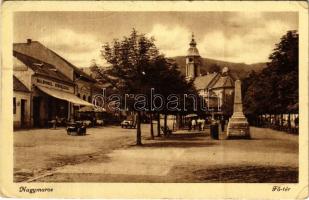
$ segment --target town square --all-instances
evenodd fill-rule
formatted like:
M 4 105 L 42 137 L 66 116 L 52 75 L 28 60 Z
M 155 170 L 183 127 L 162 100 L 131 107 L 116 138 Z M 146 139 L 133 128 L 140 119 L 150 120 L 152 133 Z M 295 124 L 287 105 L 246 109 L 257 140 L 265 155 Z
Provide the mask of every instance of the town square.
M 186 12 L 18 12 L 14 14 L 13 73 L 13 138 L 14 182 L 73 182 L 128 183 L 299 183 L 299 178 L 299 67 L 299 48 L 298 15 L 294 12 L 204 12 L 198 13 Z
M 134 143 L 136 129 L 122 129 L 118 126 L 93 128 L 87 130 L 86 138 L 82 137 L 69 137 L 63 133 L 63 128 L 26 131 L 16 131 L 14 143 L 15 163 L 14 181 L 21 182 L 29 181 L 34 182 L 131 182 L 188 183 L 212 183 L 221 182 L 225 183 L 232 182 L 238 183 L 245 182 L 251 183 L 258 182 L 264 183 L 271 182 L 294 183 L 298 180 L 298 136 L 261 128 L 251 128 L 252 140 L 225 140 L 225 132 L 220 132 L 220 140 L 211 140 L 208 130 L 176 133 L 168 139 L 162 139 L 150 140 L 148 124 L 142 124 L 143 147 L 136 147 Z

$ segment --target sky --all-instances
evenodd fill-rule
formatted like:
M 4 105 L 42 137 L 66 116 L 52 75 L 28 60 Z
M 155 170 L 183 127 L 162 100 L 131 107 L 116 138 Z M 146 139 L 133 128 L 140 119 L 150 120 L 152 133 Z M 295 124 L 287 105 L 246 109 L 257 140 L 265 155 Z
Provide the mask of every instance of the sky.
M 98 64 L 106 65 L 106 61 L 101 57 L 100 52 L 103 44 L 129 35 L 134 27 L 138 32 L 155 37 L 155 43 L 159 50 L 168 57 L 181 56 L 185 56 L 190 42 L 192 33 L 194 33 L 198 49 L 202 57 L 232 62 L 243 63 L 249 64 L 268 61 L 268 57 L 282 36 L 289 30 L 298 30 L 298 13 L 294 12 L 18 12 L 14 14 L 14 42 L 25 42 L 29 38 L 40 42 L 47 47 L 53 50 L 78 67 L 89 67 L 93 58 Z

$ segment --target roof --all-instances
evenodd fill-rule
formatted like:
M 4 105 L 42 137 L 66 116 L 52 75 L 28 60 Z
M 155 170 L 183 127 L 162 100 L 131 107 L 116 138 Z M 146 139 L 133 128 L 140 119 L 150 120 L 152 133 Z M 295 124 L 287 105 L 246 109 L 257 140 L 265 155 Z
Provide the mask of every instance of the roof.
M 13 54 L 15 57 L 23 63 L 30 68 L 37 74 L 53 78 L 57 80 L 64 81 L 64 82 L 73 83 L 72 81 L 61 73 L 52 65 L 41 61 L 31 57 L 14 51 Z
M 226 76 L 221 76 L 212 87 L 213 88 L 219 88 L 228 87 L 232 87 L 233 89 L 234 85 L 234 80 L 228 75 Z
M 55 57 L 59 58 L 58 59 L 57 61 L 61 62 L 65 65 L 71 67 L 75 73 L 91 81 L 95 82 L 95 80 L 87 74 L 78 68 L 56 53 L 50 49 L 39 43 L 41 42 L 28 40 L 28 42 L 26 43 L 14 43 L 13 46 L 13 50 L 15 51 L 39 60 L 44 62 L 47 63 L 55 65 Z
M 27 93 L 31 91 L 29 90 L 28 89 L 19 79 L 18 79 L 13 75 L 13 89 L 14 91 L 27 92 Z
M 210 84 L 215 78 L 218 74 L 218 73 L 214 72 L 216 73 L 211 73 L 203 76 L 199 76 L 195 78 L 194 83 L 196 89 L 198 90 L 202 90 L 208 88 L 208 87 Z
M 190 47 L 187 52 L 187 56 L 200 56 L 197 48 L 196 47 L 196 43 L 194 38 L 194 34 L 192 34 L 192 38 L 190 44 L 189 42 Z
M 195 47 L 190 47 L 187 52 L 187 56 L 200 56 L 199 53 L 198 49 Z

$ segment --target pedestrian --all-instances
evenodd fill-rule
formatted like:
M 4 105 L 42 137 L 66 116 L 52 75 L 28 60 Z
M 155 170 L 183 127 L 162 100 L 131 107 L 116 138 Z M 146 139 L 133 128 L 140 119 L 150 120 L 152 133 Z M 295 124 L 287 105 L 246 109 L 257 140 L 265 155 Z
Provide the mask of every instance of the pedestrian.
M 201 129 L 203 132 L 205 124 L 205 119 L 201 119 Z
M 196 120 L 194 119 L 192 119 L 191 123 L 193 131 L 194 129 L 195 131 L 196 125 Z
M 57 128 L 57 124 L 59 120 L 58 116 L 56 114 L 55 119 L 53 124 L 53 128 L 56 129 Z
M 198 129 L 200 132 L 201 128 L 201 119 L 199 118 L 198 117 L 197 122 Z
M 96 120 L 97 121 L 95 116 L 93 116 L 92 121 L 92 125 L 94 128 L 96 124 Z
M 299 122 L 299 120 L 298 115 L 294 120 L 295 127 L 298 128 Z
M 221 125 L 221 127 L 222 133 L 224 131 L 225 127 L 225 120 L 223 116 L 222 117 L 220 121 Z

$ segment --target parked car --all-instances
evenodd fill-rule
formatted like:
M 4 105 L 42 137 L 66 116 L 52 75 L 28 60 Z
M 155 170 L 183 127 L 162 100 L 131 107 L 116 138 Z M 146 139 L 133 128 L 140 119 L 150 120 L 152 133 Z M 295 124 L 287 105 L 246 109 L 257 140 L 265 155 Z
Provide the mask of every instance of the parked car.
M 136 123 L 132 120 L 125 120 L 121 122 L 121 127 L 124 128 L 136 128 Z

